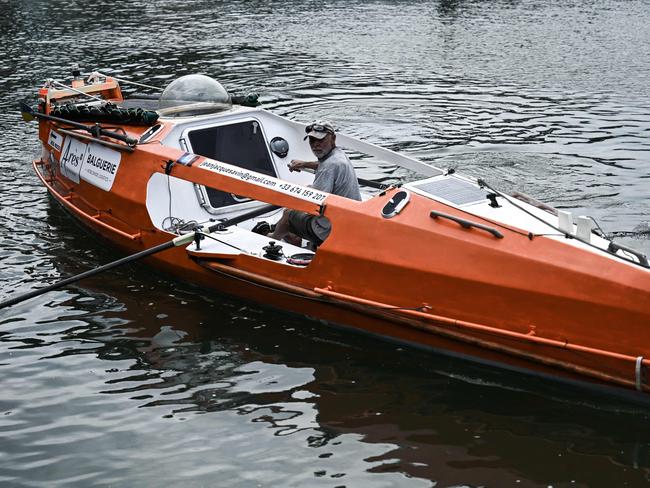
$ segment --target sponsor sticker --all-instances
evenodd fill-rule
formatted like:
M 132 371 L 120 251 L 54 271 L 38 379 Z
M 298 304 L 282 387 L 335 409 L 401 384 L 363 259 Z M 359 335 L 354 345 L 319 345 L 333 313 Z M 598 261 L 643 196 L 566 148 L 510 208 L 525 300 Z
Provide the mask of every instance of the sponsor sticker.
M 120 152 L 101 145 L 90 143 L 85 158 L 82 165 L 80 175 L 85 181 L 106 191 L 111 189 L 120 164 L 121 156 Z
M 88 145 L 72 137 L 68 137 L 64 140 L 60 161 L 60 170 L 63 175 L 72 181 L 78 184 L 80 181 L 79 176 L 82 164 L 85 157 Z
M 233 178 L 267 188 L 305 200 L 318 204 L 322 203 L 328 195 L 328 194 L 309 187 L 284 181 L 276 178 L 252 171 L 211 160 L 204 160 L 198 167 Z
M 94 143 L 86 144 L 72 137 L 66 137 L 63 143 L 63 148 L 60 160 L 60 170 L 62 174 L 75 183 L 79 183 L 81 179 L 106 191 L 111 189 L 121 161 L 121 154 L 117 151 Z
M 49 134 L 48 143 L 51 147 L 57 151 L 62 151 L 63 139 L 62 135 L 56 132 L 52 129 L 51 129 Z

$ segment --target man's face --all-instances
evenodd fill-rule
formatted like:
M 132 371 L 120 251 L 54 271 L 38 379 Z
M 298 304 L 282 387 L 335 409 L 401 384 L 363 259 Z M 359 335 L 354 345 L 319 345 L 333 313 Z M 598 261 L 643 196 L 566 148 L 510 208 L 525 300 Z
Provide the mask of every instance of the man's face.
M 318 139 L 314 137 L 309 137 L 309 143 L 312 151 L 317 158 L 320 159 L 328 154 L 334 148 L 335 144 L 335 138 L 334 134 L 329 133 L 322 139 Z

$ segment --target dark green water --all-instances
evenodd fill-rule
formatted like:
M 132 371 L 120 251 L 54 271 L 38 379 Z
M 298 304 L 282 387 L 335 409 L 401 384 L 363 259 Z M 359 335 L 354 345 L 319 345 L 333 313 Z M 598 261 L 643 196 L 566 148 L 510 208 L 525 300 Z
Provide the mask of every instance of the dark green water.
M 650 476 L 648 408 L 569 387 L 404 348 L 196 289 L 134 265 L 0 312 L 0 485 L 33 487 L 268 486 L 606 487 L 647 486 Z M 323 116 L 334 120 L 342 131 L 437 164 L 485 178 L 504 190 L 521 190 L 558 207 L 595 216 L 606 231 L 619 233 L 621 241 L 650 253 L 650 29 L 650 3 L 642 1 L 520 1 L 280 2 L 148 1 L 79 2 L 0 0 L 0 299 L 94 267 L 119 257 L 113 250 L 88 235 L 48 197 L 29 166 L 38 149 L 35 127 L 20 121 L 16 101 L 33 96 L 46 78 L 66 79 L 74 63 L 161 87 L 179 75 L 198 72 L 218 78 L 232 92 L 258 91 L 265 108 L 303 123 Z M 359 168 L 362 177 L 396 177 L 388 168 Z

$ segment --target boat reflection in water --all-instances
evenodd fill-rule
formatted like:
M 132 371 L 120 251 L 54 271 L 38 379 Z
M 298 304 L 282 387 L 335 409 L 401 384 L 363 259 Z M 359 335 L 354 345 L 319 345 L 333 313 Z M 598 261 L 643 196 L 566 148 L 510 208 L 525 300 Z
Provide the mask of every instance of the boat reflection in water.
M 190 420 L 195 414 L 221 415 L 232 411 L 255 427 L 254 432 L 272 431 L 278 447 L 292 438 L 310 448 L 301 454 L 313 468 L 314 476 L 346 475 L 347 483 L 360 471 L 368 474 L 391 473 L 436 481 L 444 487 L 463 482 L 470 486 L 506 486 L 520 482 L 544 485 L 552 472 L 556 482 L 571 482 L 556 478 L 569 464 L 580 475 L 579 486 L 616 485 L 621 478 L 620 465 L 629 466 L 622 478 L 632 483 L 644 480 L 649 468 L 645 409 L 554 382 L 473 364 L 461 360 L 404 349 L 370 338 L 332 329 L 299 317 L 250 307 L 243 302 L 197 296 L 192 289 L 180 287 L 172 297 L 161 292 L 157 303 L 142 307 L 135 294 L 117 292 L 120 300 L 132 313 L 134 330 L 104 329 L 105 343 L 96 351 L 106 362 L 127 360 L 133 366 L 127 371 L 114 371 L 118 381 L 108 381 L 104 393 L 123 397 L 143 408 L 157 408 L 165 418 Z M 349 449 L 368 454 L 363 463 L 350 465 L 344 460 Z M 185 435 L 195 436 L 191 422 L 185 424 Z M 165 311 L 165 318 L 155 317 L 158 306 Z
M 65 433 L 84 448 L 66 472 L 66 477 L 94 470 L 121 484 L 136 484 L 142 479 L 180 479 L 179 467 L 194 466 L 192 480 L 224 480 L 224 470 L 234 469 L 231 480 L 243 479 L 248 471 L 274 476 L 275 485 L 310 485 L 322 478 L 349 486 L 412 485 L 431 479 L 442 485 L 491 486 L 569 484 L 577 475 L 576 486 L 641 484 L 649 472 L 647 407 L 621 402 L 594 392 L 441 355 L 425 353 L 323 325 L 316 321 L 209 293 L 151 273 L 146 266 L 137 266 L 84 282 L 83 292 L 68 291 L 55 296 L 56 317 L 40 322 L 38 336 L 27 323 L 23 344 L 13 350 L 35 354 L 31 374 L 20 395 L 39 399 L 39 381 L 57 377 L 57 367 L 80 372 L 61 375 L 67 380 L 79 379 L 72 389 L 45 401 L 48 414 L 56 420 L 59 404 L 71 422 Z M 58 206 L 48 209 L 47 225 L 70 238 L 69 250 L 53 261 L 60 276 L 69 276 L 93 264 L 76 260 L 88 249 L 103 249 L 98 242 L 83 242 L 85 233 L 66 219 Z M 56 459 L 62 448 L 60 425 L 45 423 L 36 433 L 24 432 L 23 450 Z M 288 451 L 299 453 L 291 463 L 282 457 L 274 471 L 274 454 Z M 38 410 L 41 400 L 31 401 L 23 416 Z M 142 459 L 122 472 L 122 459 Z M 113 253 L 104 249 L 96 261 L 111 260 Z M 98 425 L 102 426 L 97 436 L 81 443 Z M 20 330 L 3 339 L 20 342 Z M 571 478 L 561 479 L 570 465 Z

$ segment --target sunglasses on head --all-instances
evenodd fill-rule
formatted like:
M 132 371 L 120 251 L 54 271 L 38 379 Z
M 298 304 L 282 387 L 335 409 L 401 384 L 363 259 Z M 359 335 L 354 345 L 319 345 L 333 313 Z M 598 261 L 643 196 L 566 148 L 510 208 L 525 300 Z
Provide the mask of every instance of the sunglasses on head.
M 308 125 L 305 129 L 305 132 L 308 133 L 312 131 L 321 132 L 325 132 L 334 133 L 332 129 L 323 125 L 319 124 L 310 124 L 312 125 Z

